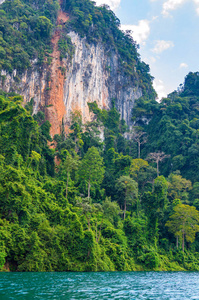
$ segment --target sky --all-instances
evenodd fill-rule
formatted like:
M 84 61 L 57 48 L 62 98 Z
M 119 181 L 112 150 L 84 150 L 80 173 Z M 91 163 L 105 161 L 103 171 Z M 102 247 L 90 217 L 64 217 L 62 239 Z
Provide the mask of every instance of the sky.
M 122 30 L 132 30 L 132 35 L 134 39 L 139 45 L 139 52 L 141 56 L 141 60 L 149 64 L 152 76 L 155 78 L 153 83 L 159 99 L 166 96 L 178 88 L 180 84 L 183 84 L 185 76 L 190 72 L 199 72 L 199 0 L 95 0 L 97 5 L 108 4 L 120 20 Z

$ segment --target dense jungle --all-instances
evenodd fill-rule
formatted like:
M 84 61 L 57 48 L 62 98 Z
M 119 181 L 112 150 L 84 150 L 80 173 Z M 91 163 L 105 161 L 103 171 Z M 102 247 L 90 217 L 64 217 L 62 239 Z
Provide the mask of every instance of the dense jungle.
M 137 51 L 138 46 L 127 33 L 122 32 L 119 28 L 119 21 L 111 10 L 106 6 L 96 7 L 92 1 L 81 1 L 65 0 L 61 4 L 70 16 L 59 42 L 60 59 L 74 55 L 73 46 L 67 34 L 72 29 L 81 36 L 86 36 L 89 44 L 100 42 L 108 48 L 115 49 L 121 60 L 121 67 L 124 73 L 142 88 L 142 97 L 137 100 L 132 111 L 133 128 L 129 129 L 117 110 L 114 98 L 110 110 L 100 109 L 95 101 L 88 104 L 90 113 L 93 117 L 91 122 L 83 123 L 81 113 L 77 110 L 72 113 L 70 127 L 67 134 L 63 126 L 61 134 L 50 135 L 51 124 L 46 118 L 44 109 L 33 114 L 34 98 L 24 104 L 23 97 L 15 92 L 0 91 L 0 270 L 5 271 L 130 271 L 155 270 L 161 271 L 199 270 L 199 73 L 189 73 L 181 87 L 157 103 L 149 66 L 142 62 Z M 37 59 L 39 70 L 45 64 L 51 64 L 50 52 L 52 53 L 51 37 L 56 27 L 56 17 L 61 5 L 57 1 L 47 0 L 37 1 L 7 0 L 0 6 L 0 69 L 12 73 L 14 69 L 20 73 L 29 68 L 32 60 Z M 3 81 L 5 75 L 0 75 Z

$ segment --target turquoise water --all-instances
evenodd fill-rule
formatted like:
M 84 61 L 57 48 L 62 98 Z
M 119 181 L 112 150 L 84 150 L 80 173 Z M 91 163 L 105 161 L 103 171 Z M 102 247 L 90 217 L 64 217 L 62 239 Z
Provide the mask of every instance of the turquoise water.
M 184 299 L 188 300 L 199 299 L 199 273 L 195 272 L 129 272 L 85 273 L 70 273 L 0 273 L 0 300 L 4 300 L 11 299 L 15 300 L 22 299 L 20 300 L 45 299 L 76 299 L 123 299 L 144 299 L 151 300 L 155 299 L 162 300 Z

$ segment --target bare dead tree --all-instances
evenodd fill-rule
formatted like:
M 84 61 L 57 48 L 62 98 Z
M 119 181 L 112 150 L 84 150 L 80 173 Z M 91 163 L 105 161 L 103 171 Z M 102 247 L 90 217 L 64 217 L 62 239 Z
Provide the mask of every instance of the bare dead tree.
M 157 152 L 153 153 L 150 153 L 147 158 L 147 160 L 151 160 L 156 163 L 157 167 L 157 178 L 159 175 L 159 162 L 163 161 L 165 159 L 170 157 L 170 155 L 167 155 L 163 152 Z
M 147 137 L 146 132 L 140 131 L 136 132 L 135 132 L 132 137 L 134 141 L 135 140 L 137 142 L 138 146 L 138 157 L 140 160 L 140 155 L 141 145 L 146 143 L 147 141 Z

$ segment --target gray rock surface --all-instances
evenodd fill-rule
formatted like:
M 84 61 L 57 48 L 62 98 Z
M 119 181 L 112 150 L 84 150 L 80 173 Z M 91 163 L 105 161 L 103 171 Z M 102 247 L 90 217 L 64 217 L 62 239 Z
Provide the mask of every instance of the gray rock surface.
M 63 99 L 66 109 L 64 117 L 64 123 L 69 125 L 71 113 L 76 110 L 80 110 L 83 117 L 83 123 L 92 119 L 87 103 L 96 101 L 100 108 L 110 109 L 113 100 L 117 108 L 121 115 L 121 118 L 125 120 L 128 126 L 132 127 L 131 117 L 131 113 L 135 100 L 142 96 L 142 90 L 129 81 L 129 78 L 119 71 L 120 67 L 119 59 L 116 52 L 110 51 L 108 54 L 101 43 L 91 45 L 87 43 L 86 38 L 81 38 L 74 32 L 70 32 L 69 35 L 75 47 L 75 53 L 71 61 L 65 59 L 64 64 L 66 68 L 65 79 L 64 84 Z M 7 92 L 14 91 L 24 96 L 24 102 L 27 102 L 34 98 L 34 114 L 43 107 L 48 104 L 46 90 L 48 85 L 47 82 L 49 74 L 48 66 L 41 70 L 37 69 L 36 61 L 33 61 L 31 69 L 27 70 L 24 74 L 20 75 L 15 70 L 11 75 L 4 71 L 1 72 L 0 88 Z

